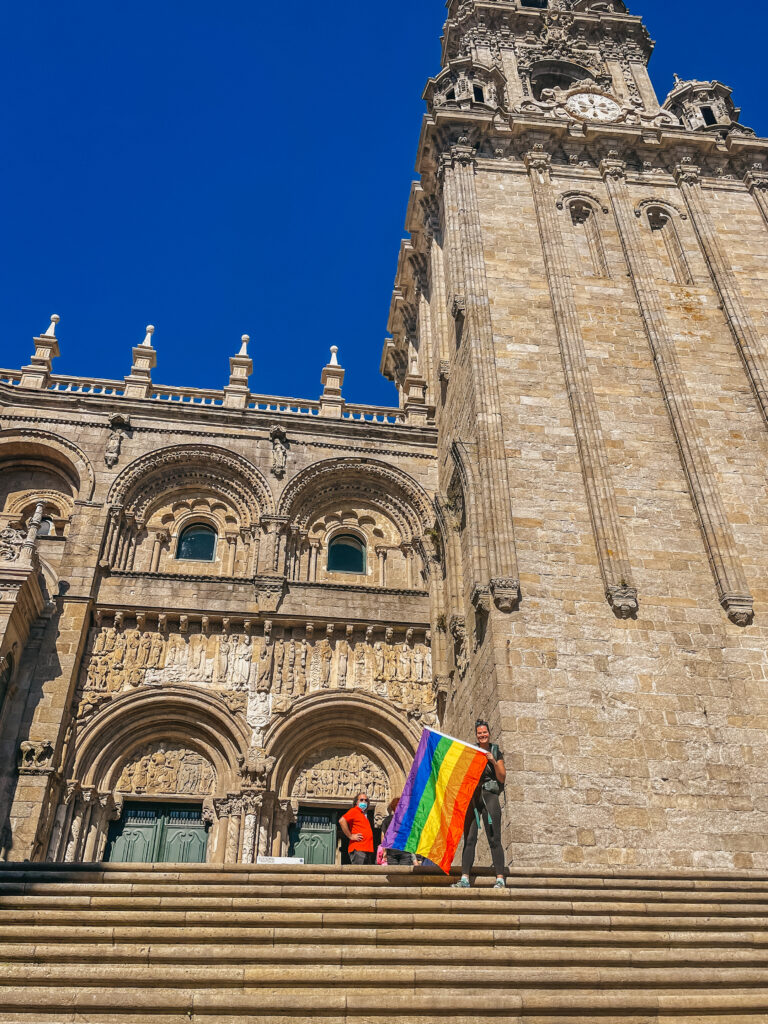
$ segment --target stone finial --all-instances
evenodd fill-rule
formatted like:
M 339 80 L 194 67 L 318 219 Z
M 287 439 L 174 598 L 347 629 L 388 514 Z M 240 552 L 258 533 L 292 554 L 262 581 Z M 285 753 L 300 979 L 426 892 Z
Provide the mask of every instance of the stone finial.
M 341 419 L 345 403 L 341 393 L 345 375 L 345 371 L 340 365 L 337 358 L 338 346 L 333 345 L 330 350 L 331 354 L 330 362 L 323 369 L 321 375 L 321 382 L 323 386 L 323 391 L 320 398 L 320 416 Z
M 50 319 L 50 323 L 43 336 L 46 337 L 55 337 L 56 325 L 60 322 L 60 318 L 58 314 L 53 314 Z
M 152 343 L 155 328 L 152 324 L 146 326 L 146 334 L 143 342 L 132 349 L 132 366 L 130 375 L 124 378 L 125 382 L 124 396 L 128 398 L 147 398 L 151 397 L 152 387 L 151 370 L 156 366 L 157 356 Z
M 230 372 L 229 383 L 224 389 L 224 408 L 239 409 L 245 409 L 250 398 L 250 391 L 249 378 L 253 371 L 253 360 L 248 356 L 249 335 L 243 334 L 241 338 L 241 344 L 238 354 L 230 358 Z
M 49 325 L 44 333 L 34 338 L 35 352 L 27 366 L 22 367 L 22 378 L 20 383 L 22 387 L 44 389 L 49 385 L 52 366 L 52 360 L 60 355 L 58 341 L 55 335 L 55 329 L 61 318 L 56 314 L 52 314 Z

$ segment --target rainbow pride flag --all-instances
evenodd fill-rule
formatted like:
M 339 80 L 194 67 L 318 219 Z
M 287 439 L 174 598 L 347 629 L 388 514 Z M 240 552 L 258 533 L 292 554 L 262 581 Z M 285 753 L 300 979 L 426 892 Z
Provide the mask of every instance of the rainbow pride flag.
M 382 842 L 383 847 L 418 854 L 432 861 L 448 874 L 461 837 L 466 813 L 487 762 L 486 751 L 430 729 L 424 729 L 408 779 L 394 817 Z

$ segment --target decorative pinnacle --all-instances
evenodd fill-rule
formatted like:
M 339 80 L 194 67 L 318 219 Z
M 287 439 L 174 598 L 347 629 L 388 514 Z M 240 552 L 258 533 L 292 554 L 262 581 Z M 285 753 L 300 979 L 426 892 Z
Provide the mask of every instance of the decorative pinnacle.
M 250 341 L 250 336 L 244 333 L 241 338 L 241 348 L 237 356 L 244 357 L 248 357 L 248 345 Z
M 146 330 L 146 335 L 144 340 L 141 347 L 152 347 L 152 336 L 155 331 L 155 327 L 152 325 L 147 325 Z
M 331 359 L 329 365 L 333 366 L 337 366 L 339 365 L 337 357 L 338 350 L 338 346 L 331 346 L 330 350 L 331 354 Z
M 50 324 L 43 336 L 48 337 L 55 337 L 55 333 L 56 325 L 60 322 L 60 318 L 58 314 L 53 314 L 50 319 Z
M 415 376 L 418 372 L 418 360 L 416 354 L 414 353 L 411 360 L 411 374 Z

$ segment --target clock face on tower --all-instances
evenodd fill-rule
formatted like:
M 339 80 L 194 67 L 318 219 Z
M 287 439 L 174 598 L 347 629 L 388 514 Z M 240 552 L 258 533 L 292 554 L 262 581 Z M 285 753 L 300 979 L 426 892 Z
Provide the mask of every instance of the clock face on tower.
M 570 95 L 565 104 L 566 110 L 573 116 L 582 120 L 603 123 L 609 123 L 618 120 L 622 112 L 620 105 L 611 97 L 603 94 L 595 93 L 577 93 Z

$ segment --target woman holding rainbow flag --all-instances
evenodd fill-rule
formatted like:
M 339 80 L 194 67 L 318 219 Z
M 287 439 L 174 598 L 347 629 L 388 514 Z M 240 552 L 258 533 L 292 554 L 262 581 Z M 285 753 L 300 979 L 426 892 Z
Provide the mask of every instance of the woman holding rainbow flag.
M 487 763 L 466 813 L 463 836 L 462 875 L 459 881 L 454 884 L 453 888 L 470 888 L 470 871 L 474 864 L 479 828 L 482 820 L 489 843 L 494 870 L 497 876 L 494 888 L 504 889 L 505 885 L 505 866 L 503 849 L 501 843 L 501 809 L 499 797 L 506 779 L 506 771 L 503 756 L 497 745 L 491 743 L 489 724 L 479 718 L 476 722 L 476 742 L 487 754 Z

